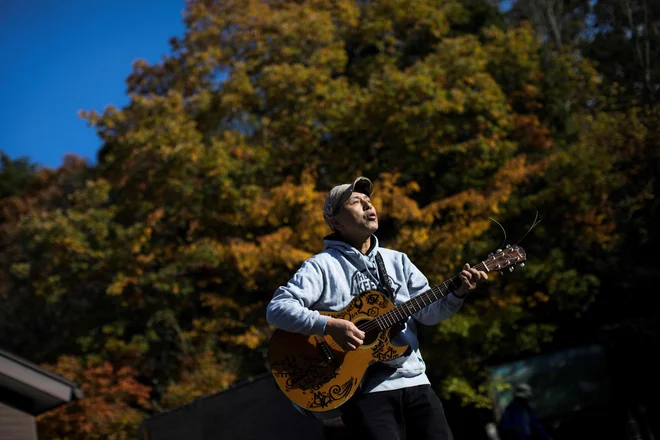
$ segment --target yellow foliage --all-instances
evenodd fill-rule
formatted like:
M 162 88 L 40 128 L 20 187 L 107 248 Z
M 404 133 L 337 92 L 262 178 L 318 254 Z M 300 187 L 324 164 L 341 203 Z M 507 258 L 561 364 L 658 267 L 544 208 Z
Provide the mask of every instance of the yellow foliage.
M 166 408 L 174 407 L 188 403 L 198 398 L 219 392 L 231 385 L 237 378 L 236 373 L 229 368 L 226 363 L 216 360 L 215 356 L 210 352 L 204 352 L 188 358 L 184 362 L 185 368 L 179 379 L 175 382 L 168 385 L 160 401 L 161 405 Z
M 262 345 L 269 337 L 270 333 L 251 325 L 243 334 L 229 336 L 228 334 L 220 334 L 220 340 L 236 345 L 241 345 L 246 347 L 249 349 L 255 349 Z

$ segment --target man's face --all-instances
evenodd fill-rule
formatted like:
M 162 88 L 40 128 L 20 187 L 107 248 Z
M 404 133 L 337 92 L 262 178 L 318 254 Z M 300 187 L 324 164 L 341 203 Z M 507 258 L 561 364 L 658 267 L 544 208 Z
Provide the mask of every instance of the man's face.
M 365 194 L 353 192 L 349 198 L 343 203 L 335 217 L 336 221 L 336 228 L 344 237 L 357 238 L 367 237 L 374 233 L 378 228 L 378 216 L 375 208 L 371 203 L 370 197 Z

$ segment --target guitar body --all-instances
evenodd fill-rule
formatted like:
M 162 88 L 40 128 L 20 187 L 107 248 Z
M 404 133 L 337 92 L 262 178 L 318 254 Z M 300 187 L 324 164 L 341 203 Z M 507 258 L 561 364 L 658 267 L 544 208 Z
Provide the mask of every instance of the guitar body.
M 359 388 L 369 366 L 381 361 L 391 360 L 402 355 L 409 346 L 398 347 L 390 343 L 390 328 L 381 331 L 377 325 L 370 325 L 375 329 L 365 331 L 365 343 L 356 350 L 344 352 L 330 336 L 304 335 L 288 332 L 278 329 L 272 335 L 269 346 L 269 360 L 272 373 L 279 387 L 293 403 L 302 409 L 320 415 L 337 409 L 351 398 Z M 319 312 L 323 315 L 351 321 L 359 327 L 393 309 L 394 305 L 385 294 L 373 290 L 360 293 L 343 310 L 335 312 Z

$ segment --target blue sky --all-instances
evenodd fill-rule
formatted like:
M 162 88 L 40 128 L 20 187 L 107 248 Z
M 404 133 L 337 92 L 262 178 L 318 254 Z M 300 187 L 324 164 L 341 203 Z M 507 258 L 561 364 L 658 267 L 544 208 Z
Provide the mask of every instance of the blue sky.
M 86 158 L 92 163 L 96 163 L 96 154 L 101 145 L 94 129 L 78 116 L 78 110 L 96 110 L 102 112 L 107 105 L 122 107 L 128 103 L 125 80 L 132 70 L 133 61 L 140 58 L 156 64 L 164 54 L 170 54 L 169 38 L 183 35 L 185 29 L 182 19 L 184 0 L 117 0 L 101 2 L 90 0 L 0 0 L 0 58 L 3 64 L 0 68 L 0 148 L 13 158 L 25 156 L 45 167 L 59 167 L 65 154 L 70 153 Z

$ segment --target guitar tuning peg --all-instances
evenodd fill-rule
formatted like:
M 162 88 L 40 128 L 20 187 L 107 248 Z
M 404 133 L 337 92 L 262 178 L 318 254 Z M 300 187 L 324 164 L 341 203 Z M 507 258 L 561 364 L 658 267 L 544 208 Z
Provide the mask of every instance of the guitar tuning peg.
M 488 258 L 492 258 L 494 254 L 491 252 L 488 254 Z
M 508 244 L 504 247 L 509 248 L 511 248 L 511 246 L 512 245 Z
M 503 249 L 497 249 L 496 253 L 497 251 L 498 253 L 503 251 L 501 250 Z
M 513 272 L 515 267 L 513 266 L 512 266 L 509 268 L 509 272 Z
M 525 264 L 526 263 L 523 262 L 519 263 L 519 267 L 521 267 L 521 268 L 525 266 Z
M 504 271 L 503 270 L 499 272 L 501 275 L 504 275 Z

